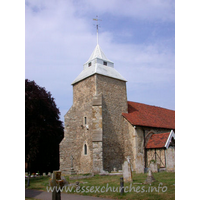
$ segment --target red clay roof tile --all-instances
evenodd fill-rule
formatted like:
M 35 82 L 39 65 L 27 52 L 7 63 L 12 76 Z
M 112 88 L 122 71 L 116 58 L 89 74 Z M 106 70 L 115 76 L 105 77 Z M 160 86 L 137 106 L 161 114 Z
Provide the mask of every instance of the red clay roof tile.
M 151 136 L 146 145 L 146 148 L 164 148 L 167 140 L 169 136 L 170 132 L 166 132 L 168 133 L 155 134 L 151 135 Z
M 128 113 L 122 113 L 123 116 L 133 125 L 144 126 L 149 127 L 164 128 L 171 129 L 175 129 L 175 111 L 159 107 L 155 106 L 147 105 L 145 104 L 128 101 Z

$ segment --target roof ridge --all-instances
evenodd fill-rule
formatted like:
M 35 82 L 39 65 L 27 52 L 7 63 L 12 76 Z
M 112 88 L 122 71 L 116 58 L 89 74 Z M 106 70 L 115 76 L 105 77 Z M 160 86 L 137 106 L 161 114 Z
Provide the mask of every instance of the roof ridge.
M 176 111 L 168 108 L 160 107 L 162 106 L 151 105 L 144 103 L 137 102 L 133 101 L 127 101 L 127 102 L 140 104 L 148 106 L 153 107 L 164 109 L 172 111 L 173 111 L 175 112 Z
M 128 105 L 128 113 L 122 113 L 122 116 L 126 118 L 132 125 L 137 126 L 154 127 L 158 128 L 175 129 L 175 111 L 173 110 L 168 109 L 156 106 L 154 106 L 142 103 L 127 101 Z

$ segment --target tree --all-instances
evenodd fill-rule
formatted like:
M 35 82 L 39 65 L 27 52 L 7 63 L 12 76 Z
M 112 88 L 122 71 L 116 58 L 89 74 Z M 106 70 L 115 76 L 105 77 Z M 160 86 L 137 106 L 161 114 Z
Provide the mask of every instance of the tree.
M 63 127 L 62 123 L 59 118 L 60 112 L 55 103 L 54 99 L 51 94 L 51 93 L 46 91 L 46 89 L 39 86 L 33 81 L 26 79 L 25 82 L 25 162 L 28 163 L 29 170 L 34 171 L 47 172 L 52 170 L 59 169 L 59 144 L 63 138 Z

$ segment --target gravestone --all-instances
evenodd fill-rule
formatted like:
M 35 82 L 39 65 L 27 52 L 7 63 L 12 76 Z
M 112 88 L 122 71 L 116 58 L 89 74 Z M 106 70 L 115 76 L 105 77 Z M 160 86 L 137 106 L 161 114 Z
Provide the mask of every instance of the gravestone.
M 44 171 L 43 176 L 46 176 L 46 173 Z
M 48 176 L 52 177 L 51 176 L 51 172 L 48 172 Z
M 124 182 L 132 182 L 132 174 L 130 165 L 126 160 L 122 166 L 123 176 Z
M 147 178 L 144 183 L 145 184 L 150 184 L 155 181 L 155 177 L 154 179 L 151 169 L 150 168 L 147 176 Z

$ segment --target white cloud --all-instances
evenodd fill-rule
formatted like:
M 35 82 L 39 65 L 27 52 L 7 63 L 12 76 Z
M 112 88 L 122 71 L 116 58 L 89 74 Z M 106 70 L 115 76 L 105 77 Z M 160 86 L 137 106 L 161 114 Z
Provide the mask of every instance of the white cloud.
M 124 16 L 131 17 L 135 19 L 150 20 L 175 21 L 174 20 L 174 14 L 175 1 L 173 0 L 169 0 L 165 1 L 161 0 L 125 0 L 121 1 L 117 0 L 108 0 L 110 1 L 104 0 L 99 1 L 89 0 L 86 0 L 79 2 L 78 7 L 80 13 L 84 13 L 89 12 L 93 9 L 93 12 L 104 14 L 105 13 L 109 13 L 115 16 Z
M 96 36 L 94 27 L 92 25 L 92 21 L 87 20 L 88 14 L 94 17 L 93 13 L 97 12 L 101 14 L 107 13 L 115 15 L 141 19 L 146 20 L 173 20 L 173 1 L 162 1 L 158 0 L 144 1 L 116 1 L 112 0 L 108 1 L 101 1 L 101 4 L 96 1 L 70 1 L 39 0 L 35 1 L 26 1 L 26 79 L 35 80 L 37 84 L 47 88 L 55 98 L 56 102 L 62 113 L 61 119 L 63 120 L 63 116 L 72 104 L 72 87 L 70 87 L 71 82 L 76 78 L 83 68 L 84 61 L 86 62 L 96 45 Z M 136 89 L 136 85 L 140 90 L 140 88 L 153 86 L 160 87 L 174 81 L 174 54 L 171 47 L 165 39 L 159 39 L 154 43 L 149 42 L 148 44 L 142 43 L 139 44 L 118 42 L 113 39 L 116 31 L 111 29 L 106 32 L 101 32 L 99 40 L 102 48 L 107 57 L 115 63 L 115 67 L 128 81 L 128 92 Z M 131 34 L 127 32 L 127 35 Z

